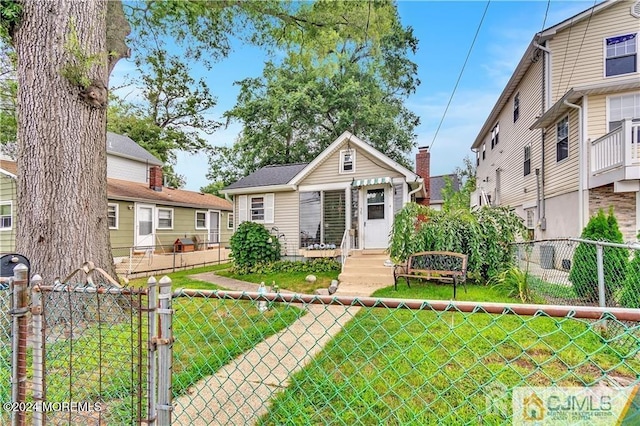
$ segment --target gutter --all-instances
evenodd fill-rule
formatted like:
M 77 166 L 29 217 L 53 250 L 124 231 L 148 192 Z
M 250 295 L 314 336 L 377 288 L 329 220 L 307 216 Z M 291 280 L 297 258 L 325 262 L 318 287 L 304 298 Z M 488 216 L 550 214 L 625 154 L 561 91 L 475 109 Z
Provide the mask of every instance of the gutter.
M 578 167 L 579 171 L 578 205 L 579 211 L 579 231 L 582 232 L 584 225 L 584 213 L 585 209 L 584 202 L 584 153 L 583 132 L 583 110 L 581 106 L 569 102 L 565 99 L 564 104 L 570 107 L 578 110 L 578 125 L 579 161 Z
M 421 182 L 417 188 L 409 192 L 408 195 L 409 203 L 411 200 L 411 196 L 419 191 L 423 189 L 423 182 Z

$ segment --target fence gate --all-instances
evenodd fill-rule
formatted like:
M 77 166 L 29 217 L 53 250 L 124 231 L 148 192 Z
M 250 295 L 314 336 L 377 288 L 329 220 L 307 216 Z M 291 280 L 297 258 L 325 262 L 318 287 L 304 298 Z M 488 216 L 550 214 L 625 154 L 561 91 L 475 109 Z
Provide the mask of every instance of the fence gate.
M 157 408 L 155 385 L 155 353 L 159 338 L 155 335 L 156 295 L 155 280 L 148 289 L 122 288 L 103 271 L 88 263 L 62 282 L 46 285 L 37 274 L 28 284 L 26 267 L 16 267 L 10 289 L 0 295 L 2 309 L 0 363 L 10 368 L 0 370 L 0 400 L 6 401 L 0 414 L 0 424 L 81 424 L 90 425 L 155 423 Z M 11 383 L 11 389 L 4 384 Z

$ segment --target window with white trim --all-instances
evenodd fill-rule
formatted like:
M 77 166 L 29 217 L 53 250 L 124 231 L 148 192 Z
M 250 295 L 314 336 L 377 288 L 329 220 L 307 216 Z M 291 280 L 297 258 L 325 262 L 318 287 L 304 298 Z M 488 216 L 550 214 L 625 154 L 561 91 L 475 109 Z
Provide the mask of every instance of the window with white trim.
M 499 140 L 499 123 L 497 123 L 494 127 L 491 132 L 491 147 L 492 149 L 498 144 Z
M 258 222 L 264 221 L 265 215 L 265 202 L 264 197 L 260 196 L 261 197 L 251 197 L 250 210 L 250 217 L 251 221 Z
M 612 131 L 621 126 L 623 119 L 640 120 L 640 93 L 634 93 L 636 94 L 631 94 L 616 96 L 612 96 L 608 98 L 608 130 Z
M 195 228 L 198 229 L 207 229 L 207 212 L 205 211 L 196 211 L 195 214 Z
M 513 120 L 514 124 L 518 119 L 520 114 L 520 95 L 521 94 L 517 93 L 514 98 L 513 105 Z
M 609 38 L 605 38 L 605 77 L 628 74 L 637 72 L 637 33 L 633 33 Z
M 534 214 L 535 214 L 533 209 L 527 209 L 526 212 L 526 227 L 529 229 L 534 229 Z
M 485 160 L 486 156 L 486 145 L 487 144 L 483 143 L 482 148 L 482 160 Z
M 117 203 L 110 203 L 108 204 L 107 215 L 107 220 L 109 229 L 118 229 L 119 206 Z
M 531 171 L 531 147 L 532 146 L 528 145 L 524 147 L 524 176 L 530 175 Z
M 234 225 L 234 214 L 232 213 L 228 213 L 227 222 L 227 229 L 233 229 Z
M 355 173 L 355 150 L 353 149 L 340 150 L 340 173 Z
M 157 229 L 173 229 L 173 209 L 161 208 L 157 208 Z
M 557 123 L 557 131 L 556 152 L 557 162 L 564 160 L 568 157 L 569 149 L 569 128 L 568 117 L 566 117 Z
M 12 229 L 12 202 L 10 201 L 8 202 L 4 202 L 0 203 L 0 230 L 8 230 Z

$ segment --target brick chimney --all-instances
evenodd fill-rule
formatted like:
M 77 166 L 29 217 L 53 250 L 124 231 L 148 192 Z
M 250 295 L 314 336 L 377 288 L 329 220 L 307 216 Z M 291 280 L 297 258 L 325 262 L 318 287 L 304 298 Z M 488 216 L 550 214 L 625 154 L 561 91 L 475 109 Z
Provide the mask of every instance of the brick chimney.
M 430 154 L 429 150 L 427 146 L 423 146 L 418 148 L 418 152 L 416 155 L 416 174 L 423 178 L 424 182 L 423 184 L 426 192 L 427 196 L 426 198 L 416 198 L 416 201 L 420 204 L 428 206 L 430 205 Z
M 154 166 L 149 167 L 149 186 L 152 190 L 160 192 L 162 191 L 163 181 L 163 177 L 162 170 L 160 166 Z

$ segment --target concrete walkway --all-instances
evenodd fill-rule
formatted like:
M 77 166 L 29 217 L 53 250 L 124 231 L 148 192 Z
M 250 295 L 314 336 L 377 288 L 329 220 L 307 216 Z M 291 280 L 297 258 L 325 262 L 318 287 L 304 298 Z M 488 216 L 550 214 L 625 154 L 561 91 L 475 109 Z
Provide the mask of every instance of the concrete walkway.
M 307 313 L 285 329 L 260 343 L 225 366 L 213 375 L 201 380 L 189 388 L 186 394 L 174 401 L 173 425 L 208 425 L 212 424 L 231 425 L 246 425 L 255 424 L 269 409 L 269 402 L 277 392 L 288 386 L 290 376 L 305 367 L 360 309 L 356 307 L 309 305 L 303 307 Z M 239 291 L 257 291 L 258 285 L 216 275 L 212 273 L 204 273 L 191 276 L 195 279 L 211 282 L 227 289 Z

